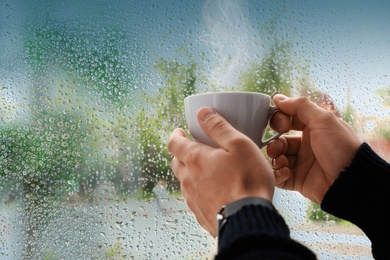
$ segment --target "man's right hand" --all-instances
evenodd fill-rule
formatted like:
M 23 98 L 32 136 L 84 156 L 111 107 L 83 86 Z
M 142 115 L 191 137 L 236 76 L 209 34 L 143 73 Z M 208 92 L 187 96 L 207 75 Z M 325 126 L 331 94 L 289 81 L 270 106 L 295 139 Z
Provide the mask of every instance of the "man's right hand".
M 301 194 L 317 204 L 321 204 L 323 197 L 342 171 L 349 166 L 362 143 L 351 126 L 335 116 L 333 112 L 327 111 L 321 108 L 306 98 L 301 97 L 295 98 L 289 98 L 283 95 L 275 95 L 274 100 L 275 105 L 284 113 L 292 117 L 291 130 L 301 131 L 301 135 L 293 136 L 283 136 L 269 144 L 267 150 L 268 155 L 271 159 L 277 187 L 288 190 L 294 190 L 300 192 Z M 289 119 L 277 112 L 271 120 L 271 126 L 275 129 L 283 129 L 286 125 L 290 125 L 290 122 L 284 122 Z

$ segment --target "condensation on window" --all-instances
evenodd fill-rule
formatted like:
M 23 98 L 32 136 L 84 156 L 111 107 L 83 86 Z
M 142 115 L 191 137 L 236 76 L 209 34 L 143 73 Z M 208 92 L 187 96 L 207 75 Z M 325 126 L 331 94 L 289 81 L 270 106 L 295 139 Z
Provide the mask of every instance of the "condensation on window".
M 386 1 L 251 1 L 247 0 L 185 1 L 109 1 L 105 0 L 51 1 L 1 0 L 0 6 L 0 257 L 6 259 L 212 259 L 216 251 L 216 241 L 200 228 L 180 193 L 180 186 L 170 168 L 170 156 L 166 147 L 168 136 L 177 127 L 187 129 L 183 111 L 183 98 L 191 94 L 209 91 L 251 91 L 269 94 L 282 93 L 291 96 L 303 95 L 345 120 L 386 160 L 390 160 L 390 33 L 390 4 Z M 351 224 L 327 214 L 294 192 L 277 191 L 273 201 L 291 228 L 292 236 L 314 250 L 320 259 L 371 259 L 370 242 L 360 230 Z

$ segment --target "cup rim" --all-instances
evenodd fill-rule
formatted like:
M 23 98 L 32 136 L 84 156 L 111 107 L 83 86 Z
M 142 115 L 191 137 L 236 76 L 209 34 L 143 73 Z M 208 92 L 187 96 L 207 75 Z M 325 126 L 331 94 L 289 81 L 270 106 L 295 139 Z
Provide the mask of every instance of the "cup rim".
M 194 97 L 210 95 L 220 94 L 223 95 L 233 95 L 231 94 L 238 95 L 236 94 L 246 95 L 250 94 L 251 95 L 259 95 L 271 98 L 271 96 L 269 95 L 257 92 L 243 91 L 224 91 L 222 92 L 208 92 L 193 94 L 189 96 L 185 97 L 185 99 L 190 99 L 188 98 Z

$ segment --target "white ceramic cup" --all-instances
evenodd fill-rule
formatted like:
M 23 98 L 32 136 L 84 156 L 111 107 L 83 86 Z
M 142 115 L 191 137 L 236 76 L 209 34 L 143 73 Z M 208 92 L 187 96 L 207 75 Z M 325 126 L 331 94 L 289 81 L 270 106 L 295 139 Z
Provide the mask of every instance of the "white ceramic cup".
M 271 141 L 282 135 L 282 133 L 278 133 L 266 141 L 263 140 L 270 118 L 276 112 L 277 107 L 271 105 L 271 100 L 270 96 L 261 93 L 245 92 L 216 92 L 212 93 L 206 93 L 189 96 L 184 99 L 184 102 L 186 118 L 190 133 L 194 140 L 215 147 L 220 147 L 204 133 L 199 124 L 197 118 L 197 113 L 201 107 L 209 107 L 226 119 L 229 123 L 239 131 L 245 134 L 261 148 L 265 146 Z

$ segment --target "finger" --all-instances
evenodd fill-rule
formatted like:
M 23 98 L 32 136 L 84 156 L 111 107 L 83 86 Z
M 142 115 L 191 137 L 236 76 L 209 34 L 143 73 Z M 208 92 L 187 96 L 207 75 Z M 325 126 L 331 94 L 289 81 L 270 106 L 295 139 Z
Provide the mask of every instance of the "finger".
M 300 136 L 285 136 L 285 140 L 286 142 L 282 144 L 285 146 L 283 151 L 285 155 L 296 155 L 298 152 L 300 148 L 302 140 L 302 137 Z
M 295 155 L 298 153 L 301 143 L 301 136 L 283 136 L 271 142 L 270 143 L 267 148 L 267 155 L 271 158 L 275 158 L 281 155 Z
M 186 133 L 183 129 L 177 128 L 171 134 L 169 138 L 168 145 L 168 150 L 172 156 L 180 158 L 178 157 L 184 154 L 182 153 L 188 149 L 186 149 L 192 142 L 191 140 L 187 138 L 187 134 Z
M 294 155 L 292 156 L 286 155 L 288 156 L 284 156 L 287 158 L 288 162 L 288 166 L 287 166 L 290 170 L 294 169 L 296 162 L 297 158 L 298 157 Z
M 275 183 L 278 188 L 284 188 L 286 187 L 286 183 L 289 179 L 291 174 L 290 168 L 289 170 L 287 167 L 286 167 L 279 169 L 274 172 L 275 178 Z
M 280 169 L 284 167 L 288 167 L 289 166 L 289 162 L 286 156 L 282 155 L 281 155 L 277 157 L 272 159 L 272 168 L 275 170 Z
M 271 117 L 270 122 L 270 126 L 271 128 L 279 133 L 285 133 L 291 130 L 291 118 L 283 112 L 278 111 Z
M 297 116 L 293 116 L 292 118 L 291 116 L 291 130 L 302 131 L 304 129 L 305 125 L 305 124 L 300 121 Z
M 287 167 L 288 169 L 292 170 L 294 169 L 297 157 L 295 156 L 286 156 L 282 155 L 276 158 L 270 158 L 270 162 L 271 166 L 274 171 Z
M 184 164 L 176 157 L 174 157 L 171 162 L 171 168 L 174 174 L 179 181 L 181 181 L 183 173 L 184 168 Z
M 202 129 L 205 133 L 207 135 L 222 148 L 226 150 L 230 150 L 230 142 L 239 135 L 244 136 L 242 133 L 237 130 L 231 125 L 221 116 L 211 109 L 207 107 L 204 107 L 199 110 L 197 115 L 199 123 Z
M 283 136 L 271 141 L 267 147 L 267 155 L 271 158 L 275 158 L 287 152 L 288 144 L 286 138 Z
M 298 130 L 302 130 L 304 125 L 307 125 L 311 130 L 315 126 L 315 122 L 318 117 L 322 115 L 327 114 L 328 112 L 309 100 L 309 99 L 305 97 L 301 97 L 289 98 L 283 95 L 279 94 L 274 96 L 274 102 L 277 107 L 283 112 L 293 117 L 293 124 L 294 129 Z

